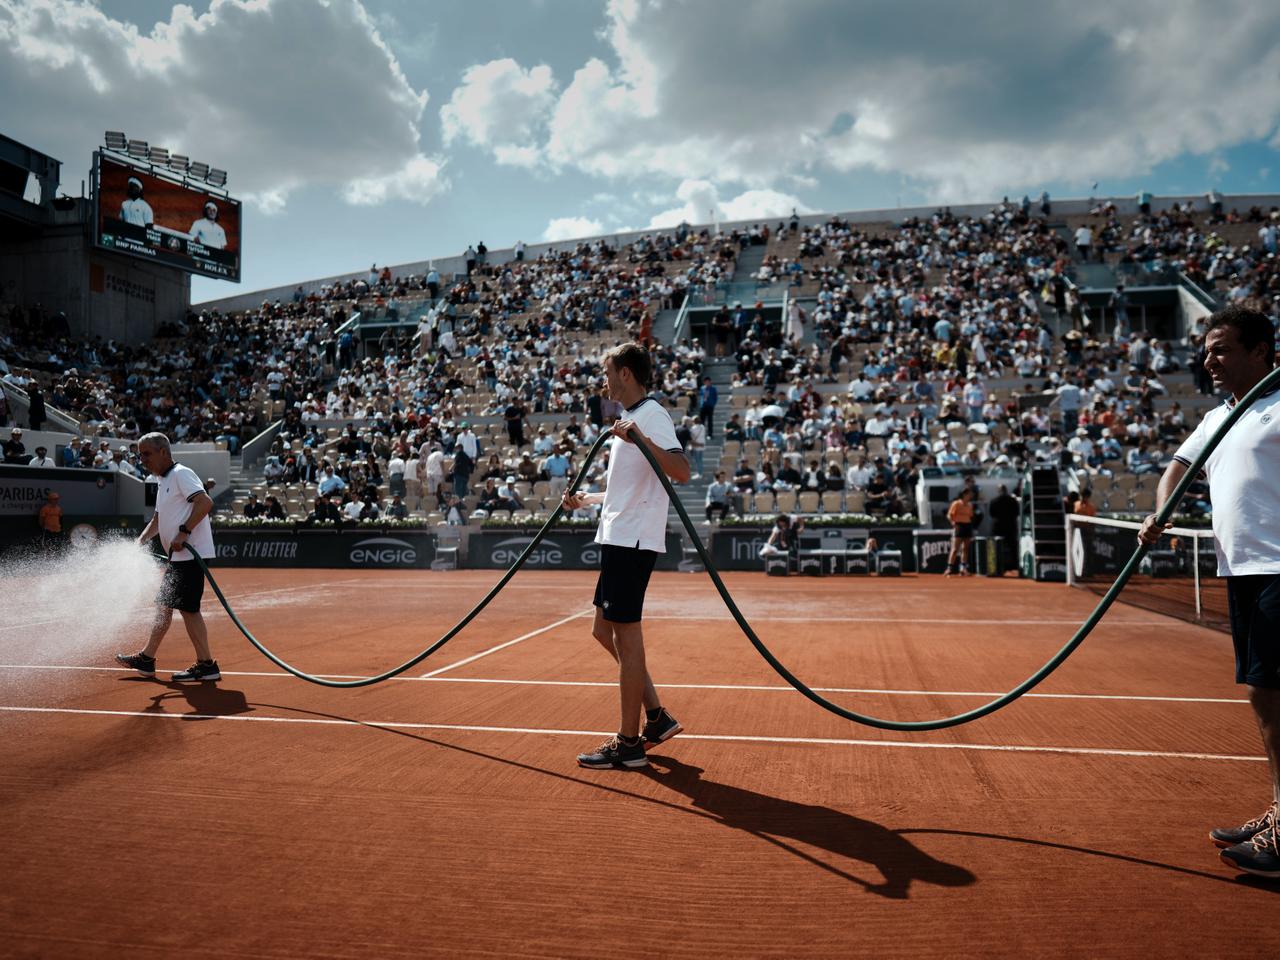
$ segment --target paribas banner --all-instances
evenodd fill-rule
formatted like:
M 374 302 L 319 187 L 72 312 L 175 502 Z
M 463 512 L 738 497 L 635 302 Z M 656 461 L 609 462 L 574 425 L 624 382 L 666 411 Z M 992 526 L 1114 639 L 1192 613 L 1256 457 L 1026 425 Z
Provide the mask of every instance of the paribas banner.
M 90 515 L 109 515 L 117 513 L 115 474 L 107 471 L 51 468 L 47 469 L 13 465 L 0 466 L 0 517 L 34 517 L 46 501 L 48 493 L 57 492 L 60 496 L 60 504 L 65 514 Z

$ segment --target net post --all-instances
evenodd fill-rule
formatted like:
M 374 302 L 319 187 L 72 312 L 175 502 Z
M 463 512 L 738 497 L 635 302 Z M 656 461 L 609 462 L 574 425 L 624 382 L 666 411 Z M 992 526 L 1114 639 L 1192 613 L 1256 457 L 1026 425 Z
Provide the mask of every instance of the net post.
M 1066 585 L 1070 588 L 1075 586 L 1074 566 L 1072 548 L 1072 536 L 1073 530 L 1072 523 L 1074 515 L 1069 513 L 1064 516 L 1065 535 L 1066 573 Z
M 1200 552 L 1200 544 L 1201 536 L 1192 536 L 1193 549 L 1194 589 L 1196 622 L 1202 621 L 1202 606 L 1200 564 L 1199 556 Z

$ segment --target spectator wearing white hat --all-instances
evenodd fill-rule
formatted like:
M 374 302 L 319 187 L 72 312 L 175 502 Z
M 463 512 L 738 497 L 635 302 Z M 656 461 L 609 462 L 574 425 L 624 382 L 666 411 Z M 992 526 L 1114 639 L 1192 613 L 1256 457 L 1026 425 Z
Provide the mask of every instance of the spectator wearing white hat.
M 25 445 L 22 440 L 23 432 L 21 428 L 15 427 L 11 430 L 10 439 L 3 444 L 4 464 L 26 464 L 30 458 L 26 451 Z

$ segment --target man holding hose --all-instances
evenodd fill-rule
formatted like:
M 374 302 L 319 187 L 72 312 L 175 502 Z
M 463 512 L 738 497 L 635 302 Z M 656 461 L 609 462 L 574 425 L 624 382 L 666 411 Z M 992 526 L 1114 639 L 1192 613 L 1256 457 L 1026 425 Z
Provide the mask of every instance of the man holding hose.
M 664 472 L 676 482 L 688 482 L 691 468 L 682 453 L 669 412 L 647 394 L 652 375 L 649 352 L 637 343 L 628 343 L 610 350 L 604 361 L 609 396 L 624 406 L 623 418 L 614 425 L 605 492 L 563 496 L 567 512 L 589 503 L 603 504 L 595 543 L 601 544 L 601 568 L 595 594 L 594 637 L 618 663 L 621 713 L 619 733 L 595 749 L 577 757 L 579 765 L 590 768 L 636 768 L 648 765 L 644 745 L 665 742 L 683 729 L 662 706 L 646 665 L 641 623 L 644 595 L 658 555 L 664 553 L 669 499 L 656 474 L 636 445 L 644 444 Z M 643 731 L 639 725 L 642 707 L 646 718 Z
M 1238 683 L 1247 685 L 1250 702 L 1257 717 L 1268 759 L 1273 795 L 1266 812 L 1240 826 L 1214 829 L 1209 834 L 1224 863 L 1257 876 L 1280 878 L 1277 813 L 1280 802 L 1280 523 L 1280 390 L 1274 389 L 1256 400 L 1229 431 L 1205 463 L 1213 508 L 1212 518 L 1219 576 L 1226 577 Z M 1210 412 L 1176 452 L 1157 487 L 1157 511 L 1162 508 L 1183 476 L 1234 407 L 1275 365 L 1275 332 L 1269 317 L 1255 310 L 1234 304 L 1212 315 L 1207 322 L 1205 369 L 1217 389 L 1231 396 Z M 1147 546 L 1156 545 L 1163 531 L 1153 514 L 1145 520 L 1137 536 Z
M 221 680 L 220 670 L 210 651 L 206 625 L 200 611 L 204 582 L 203 572 L 185 546 L 189 542 L 208 562 L 213 560 L 215 552 L 209 516 L 214 505 L 197 473 L 173 460 L 169 440 L 163 433 L 149 433 L 139 440 L 139 458 L 144 468 L 159 481 L 155 512 L 139 538 L 139 545 L 145 545 L 158 534 L 168 556 L 161 588 L 156 598 L 157 610 L 148 642 L 141 652 L 130 655 L 116 654 L 116 661 L 147 677 L 155 677 L 155 655 L 172 621 L 174 609 L 179 610 L 198 659 L 191 667 L 172 676 L 172 680 L 179 682 Z

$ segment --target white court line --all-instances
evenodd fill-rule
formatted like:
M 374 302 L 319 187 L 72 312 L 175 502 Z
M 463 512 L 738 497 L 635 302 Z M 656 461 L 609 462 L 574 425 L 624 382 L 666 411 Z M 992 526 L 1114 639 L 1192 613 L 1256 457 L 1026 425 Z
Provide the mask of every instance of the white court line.
M 959 618 L 924 618 L 916 617 L 904 618 L 882 617 L 783 617 L 762 613 L 756 613 L 762 623 L 784 622 L 797 623 L 843 623 L 856 624 L 894 623 L 1005 625 L 1081 625 L 1083 619 L 1030 619 L 984 618 L 979 619 Z M 699 621 L 716 621 L 730 618 L 727 611 L 719 616 L 681 615 L 645 615 L 644 620 Z M 1120 626 L 1157 626 L 1166 627 L 1185 622 L 1164 620 L 1105 620 L 1099 625 Z M 1201 626 L 1188 621 L 1187 626 Z M 751 616 L 744 611 L 744 617 L 750 620 Z
M 1096 756 L 1225 761 L 1266 762 L 1266 756 L 1216 754 L 1167 751 L 1153 751 L 1041 745 L 1013 745 L 836 738 L 818 738 L 699 734 L 682 733 L 681 740 L 805 745 L 853 746 L 1025 753 L 1042 753 Z M 184 720 L 214 720 L 408 729 L 582 737 L 610 737 L 613 733 L 602 731 L 386 721 L 363 721 L 335 718 L 307 718 L 234 715 L 163 713 L 143 711 L 121 711 L 67 708 L 0 706 L 0 711 L 16 713 L 87 715 Z
M 1115 695 L 1035 692 L 1024 694 L 1022 699 L 1086 700 L 1207 704 L 1246 704 L 1248 699 L 1131 695 Z M 438 677 L 430 674 L 421 676 L 396 676 L 392 681 L 567 687 L 616 688 L 616 681 L 586 681 L 530 680 L 503 678 Z M 815 692 L 839 694 L 864 694 L 894 696 L 947 696 L 995 699 L 1006 692 L 861 688 L 812 687 Z M 657 688 L 708 691 L 779 692 L 798 692 L 788 685 L 656 683 Z M 112 666 L 0 664 L 0 670 L 67 670 L 134 673 L 130 668 Z M 290 674 L 280 671 L 223 671 L 222 675 L 271 678 L 291 678 Z M 320 674 L 319 678 L 335 680 L 362 680 L 370 678 L 362 675 Z
M 593 612 L 593 608 L 571 615 L 546 626 L 495 646 L 474 655 L 421 675 L 418 679 L 430 679 L 443 673 L 468 664 L 481 658 L 542 634 L 571 621 L 582 617 Z

